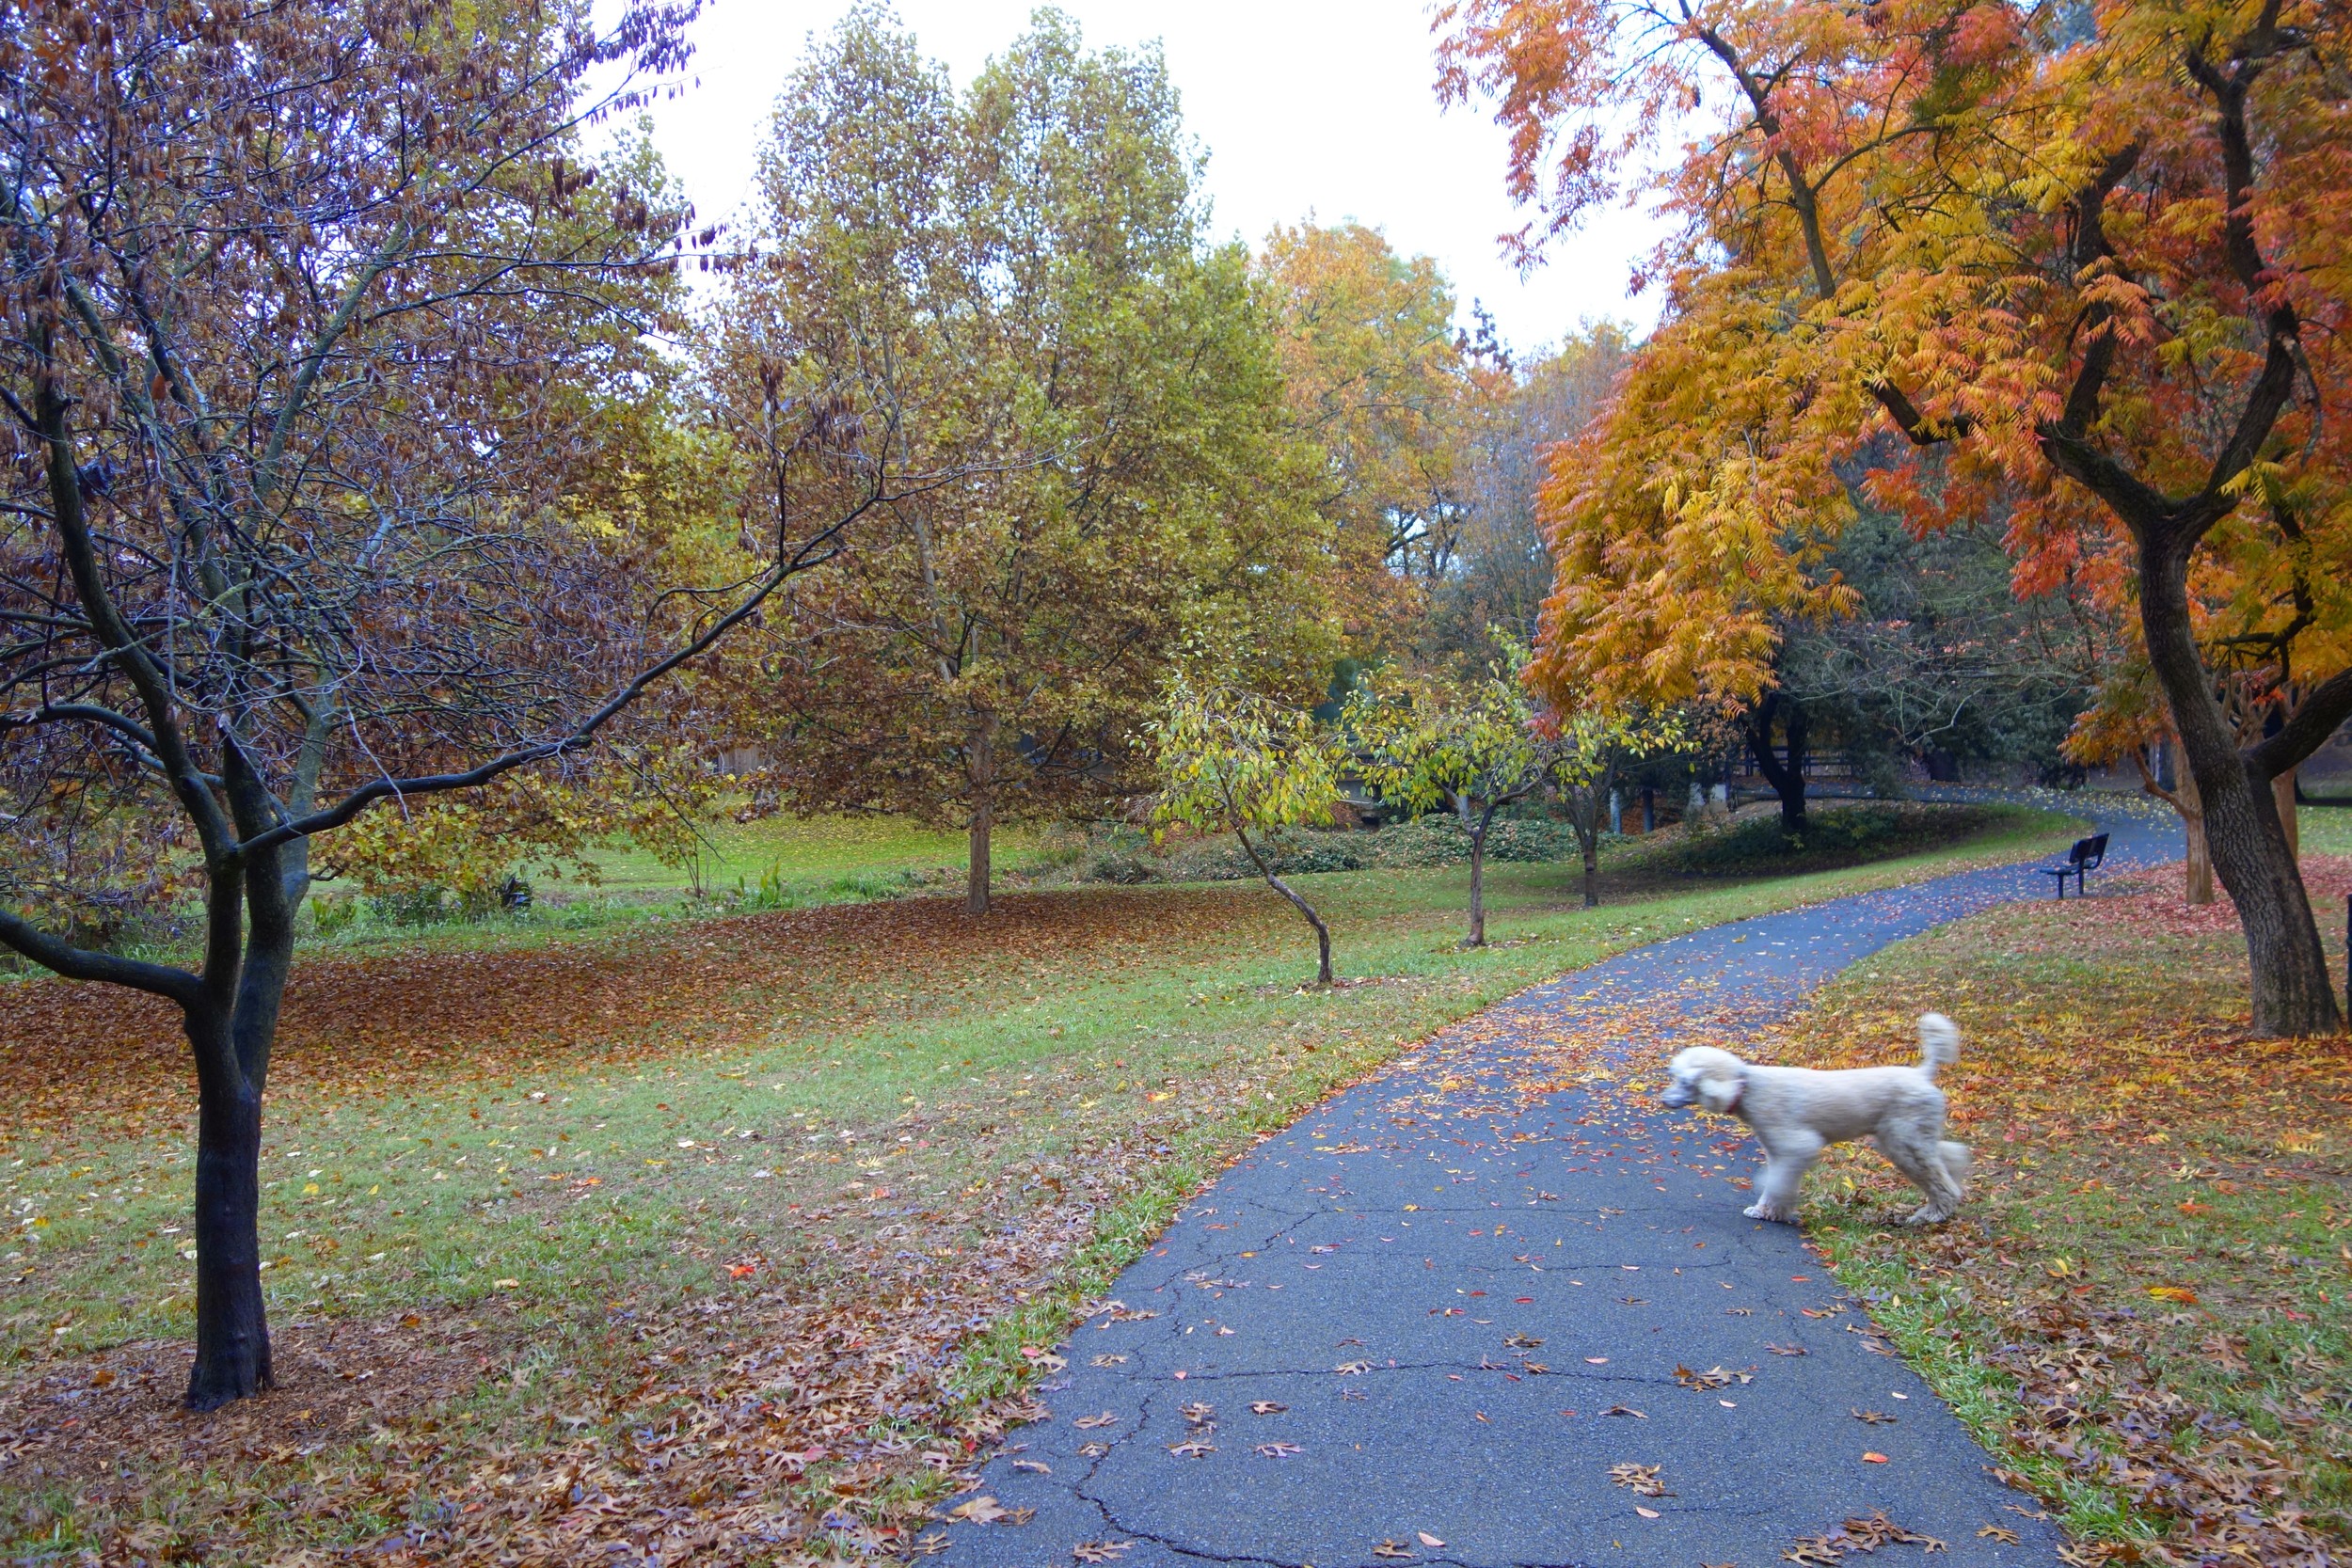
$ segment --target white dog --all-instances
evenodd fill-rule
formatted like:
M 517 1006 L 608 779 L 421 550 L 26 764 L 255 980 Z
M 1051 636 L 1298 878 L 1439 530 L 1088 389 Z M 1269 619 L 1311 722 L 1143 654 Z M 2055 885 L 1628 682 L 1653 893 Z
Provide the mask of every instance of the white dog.
M 1824 1146 L 1874 1134 L 1882 1151 L 1928 1198 L 1906 1223 L 1928 1226 L 1950 1219 L 1963 1201 L 1971 1158 L 1967 1146 L 1943 1139 L 1947 1100 L 1933 1080 L 1938 1068 L 1958 1060 L 1961 1036 L 1949 1018 L 1931 1012 L 1919 1020 L 1923 1058 L 1919 1066 L 1826 1070 L 1747 1064 L 1728 1052 L 1710 1047 L 1687 1048 L 1673 1058 L 1662 1104 L 1677 1108 L 1696 1103 L 1712 1112 L 1737 1116 L 1752 1127 L 1768 1156 L 1759 1200 L 1743 1212 L 1754 1219 L 1795 1223 L 1802 1178 Z

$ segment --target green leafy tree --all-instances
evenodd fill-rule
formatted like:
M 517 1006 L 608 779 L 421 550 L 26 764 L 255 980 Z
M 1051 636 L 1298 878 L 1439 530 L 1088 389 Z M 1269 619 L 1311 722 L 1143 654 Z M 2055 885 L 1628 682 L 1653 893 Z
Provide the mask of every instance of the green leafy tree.
M 1470 929 L 1465 947 L 1485 945 L 1484 863 L 1489 830 L 1500 808 L 1538 793 L 1546 778 L 1546 759 L 1532 705 L 1513 668 L 1498 660 L 1482 680 L 1458 684 L 1429 676 L 1391 682 L 1375 677 L 1360 684 L 1350 697 L 1344 719 L 1364 777 L 1384 802 L 1421 814 L 1442 808 L 1455 815 L 1470 842 Z
M 1690 742 L 1690 727 L 1680 714 L 1650 715 L 1639 709 L 1586 707 L 1564 716 L 1546 712 L 1538 721 L 1546 772 L 1563 802 L 1581 851 L 1584 908 L 1597 907 L 1597 847 L 1609 803 L 1628 768 L 1647 758 L 1680 751 Z
M 1045 9 L 961 97 L 883 11 L 860 8 L 818 49 L 780 106 L 766 163 L 758 260 L 742 267 L 723 313 L 710 377 L 751 441 L 784 410 L 840 408 L 873 463 L 943 477 L 878 510 L 853 549 L 803 585 L 751 656 L 741 706 L 750 738 L 770 743 L 780 797 L 800 809 L 898 812 L 969 832 L 968 909 L 988 909 L 992 832 L 999 821 L 1075 811 L 1120 791 L 1136 728 L 1158 699 L 1171 651 L 1189 627 L 1223 626 L 1281 660 L 1321 637 L 1319 522 L 1309 504 L 1311 471 L 1286 409 L 1271 319 L 1239 246 L 1207 247 L 1174 90 L 1156 52 L 1088 51 L 1068 18 Z M 792 495 L 818 476 L 806 463 L 777 462 L 775 484 Z
M 1329 931 L 1324 920 L 1301 895 L 1278 875 L 1269 857 L 1269 837 L 1288 828 L 1329 825 L 1338 804 L 1341 758 L 1332 741 L 1309 714 L 1260 693 L 1227 684 L 1204 681 L 1180 672 L 1169 685 L 1162 717 L 1147 727 L 1145 738 L 1157 767 L 1160 790 L 1152 819 L 1159 826 L 1180 825 L 1203 833 L 1231 832 L 1270 888 L 1288 901 L 1314 929 L 1318 944 L 1318 985 L 1333 983 Z

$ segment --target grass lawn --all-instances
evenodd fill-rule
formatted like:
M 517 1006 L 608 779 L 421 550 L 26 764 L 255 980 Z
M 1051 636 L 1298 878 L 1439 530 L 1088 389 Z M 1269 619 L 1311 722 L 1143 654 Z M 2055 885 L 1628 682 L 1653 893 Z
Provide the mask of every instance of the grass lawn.
M 1464 953 L 1461 870 L 1352 872 L 1299 879 L 1332 924 L 1343 988 L 1311 991 L 1311 937 L 1285 904 L 1251 883 L 1022 893 L 977 926 L 948 898 L 908 899 L 618 927 L 583 936 L 539 931 L 314 952 L 293 987 L 272 1087 L 262 1218 L 279 1390 L 202 1419 L 176 1411 L 192 1315 L 185 1235 L 193 1098 L 170 1017 L 139 998 L 41 979 L 0 987 L 0 1198 L 15 1228 L 0 1288 L 0 1544 L 25 1560 L 202 1555 L 211 1562 L 316 1560 L 361 1545 L 386 1562 L 599 1561 L 615 1544 L 723 1563 L 907 1547 L 968 1459 L 1027 1408 L 1021 1389 L 1080 1301 L 1131 1258 L 1177 1203 L 1253 1139 L 1438 1026 L 1522 988 L 1661 934 L 1980 862 L 2047 854 L 2079 825 L 2033 812 L 1996 810 L 1931 817 L 1884 848 L 1929 852 L 1793 877 L 1692 879 L 1673 869 L 1671 843 L 1615 852 L 1599 911 L 1579 908 L 1573 864 L 1490 867 L 1490 948 Z
M 1777 1045 L 1776 1058 L 1822 1066 L 1909 1056 L 1913 1018 L 1931 1006 L 1953 1014 L 1966 1037 L 1962 1063 L 1948 1076 L 1957 1134 L 1975 1145 L 1977 1173 L 1963 1221 L 1927 1237 L 1890 1228 L 1916 1199 L 1874 1152 L 1841 1150 L 1811 1178 L 1808 1227 L 1913 1359 L 2004 1460 L 2087 1543 L 2080 1560 L 2283 1564 L 2339 1562 L 2352 1528 L 2352 1045 L 2249 1039 L 2243 943 L 2227 903 L 2194 911 L 2181 904 L 2177 866 L 2117 881 L 2087 902 L 2017 904 L 1940 929 L 1875 956 L 1826 990 Z M 2313 855 L 2345 813 L 2304 813 L 2305 874 L 2339 977 L 2352 860 Z
M 666 865 L 646 850 L 628 847 L 596 850 L 584 857 L 597 874 L 593 883 L 548 874 L 536 881 L 540 896 L 559 902 L 586 898 L 657 898 L 689 893 L 697 885 L 714 895 L 741 886 L 755 891 L 767 878 L 772 904 L 787 907 L 851 898 L 961 878 L 968 862 L 968 840 L 963 832 L 932 831 L 902 818 L 853 816 L 800 817 L 782 813 L 744 823 L 723 818 L 703 830 L 703 852 L 692 866 Z M 993 853 L 1005 865 L 1020 867 L 1032 847 L 1034 834 L 1018 828 L 998 831 Z
M 2352 855 L 2352 804 L 2334 806 L 2303 806 L 2297 813 L 2300 845 L 2303 853 L 2314 855 Z

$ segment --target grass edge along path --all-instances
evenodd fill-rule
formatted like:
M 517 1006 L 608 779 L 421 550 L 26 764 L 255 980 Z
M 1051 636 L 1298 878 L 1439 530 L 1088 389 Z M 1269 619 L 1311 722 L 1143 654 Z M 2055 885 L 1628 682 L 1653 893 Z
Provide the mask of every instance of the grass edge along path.
M 1256 1094 L 1205 1096 L 1203 1114 L 1136 1130 L 1157 1155 L 1094 1187 L 1064 1215 L 1066 1235 L 993 1280 L 980 1319 L 953 1337 L 953 1364 L 939 1381 L 943 1400 L 927 1418 L 901 1416 L 866 1433 L 900 1458 L 811 1460 L 771 1501 L 807 1522 L 800 1550 L 903 1545 L 979 1440 L 999 1429 L 1038 1370 L 1039 1347 L 1057 1343 L 1083 1301 L 1116 1274 L 1183 1200 L 1263 1136 L 1412 1044 L 1412 1040 L 1363 1038 L 1309 1059 L 1307 1069 L 1251 1083 Z M 405 1541 L 426 1560 L 475 1560 L 499 1556 L 541 1528 L 501 1501 L 501 1478 L 466 1480 L 462 1464 L 419 1470 L 408 1504 L 390 1497 L 331 1521 L 322 1516 L 338 1482 L 320 1481 L 321 1470 L 365 1468 L 366 1446 L 330 1437 L 284 1459 L 241 1457 L 226 1443 L 210 1476 L 188 1477 L 211 1502 L 165 1481 L 154 1495 L 91 1510 L 85 1522 L 71 1498 L 32 1513 L 11 1507 L 7 1532 L 23 1544 L 42 1534 L 56 1552 L 121 1536 L 121 1526 L 168 1517 L 175 1535 L 225 1551 L 310 1543 L 353 1544 L 405 1520 Z M 491 1354 L 472 1393 L 435 1404 L 428 1421 L 447 1428 L 430 1446 L 469 1454 L 469 1424 L 499 1444 L 516 1472 L 575 1465 L 586 1474 L 599 1443 L 625 1449 L 624 1430 L 648 1431 L 663 1417 L 643 1405 L 617 1404 L 585 1433 L 533 1426 L 532 1355 L 564 1324 L 532 1313 L 487 1278 L 459 1307 L 487 1321 Z M 1904 882 L 1961 866 L 2046 854 L 2078 825 L 2019 813 L 2005 827 L 1951 849 L 1792 879 L 1698 888 L 1662 902 L 1715 922 Z M 657 1259 L 644 1287 L 677 1298 L 656 1308 L 635 1292 L 629 1334 L 658 1346 L 696 1314 L 721 1308 L 729 1298 L 705 1284 L 710 1262 Z M 1541 974 L 1514 978 L 1494 973 L 1429 997 L 1415 1023 L 1420 1035 L 1562 971 L 1541 948 L 1507 956 L 1513 963 L 1541 964 Z M 1658 935 L 1660 899 L 1605 909 L 1579 962 L 1590 962 L 1649 939 L 1626 927 L 1629 915 Z M 278 1495 L 273 1510 L 206 1518 L 229 1494 Z M 379 1432 L 418 1426 L 418 1412 L 392 1412 L 373 1421 Z M 961 1432 L 963 1443 L 924 1450 L 937 1456 L 916 1468 L 909 1451 Z M 1009 1208 L 995 1207 L 988 1222 L 1036 1226 Z M 1497 922 L 1506 941 L 1526 911 Z M 1423 927 L 1440 931 L 1454 925 L 1449 911 Z M 470 1531 L 464 1514 L 491 1502 Z M 1461 967 L 1450 957 L 1431 959 L 1438 971 Z M 163 1345 L 162 1361 L 177 1366 L 176 1346 Z M 681 1393 L 670 1418 L 693 1403 Z

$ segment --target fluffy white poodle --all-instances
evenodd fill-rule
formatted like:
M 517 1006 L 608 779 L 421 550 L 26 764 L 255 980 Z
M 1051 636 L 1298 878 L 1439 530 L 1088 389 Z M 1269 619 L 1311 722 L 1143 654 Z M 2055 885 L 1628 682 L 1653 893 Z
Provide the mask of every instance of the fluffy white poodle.
M 1749 1123 L 1769 1157 L 1758 1200 L 1743 1212 L 1751 1218 L 1795 1223 L 1802 1177 L 1826 1145 L 1874 1135 L 1882 1151 L 1928 1198 L 1906 1223 L 1930 1226 L 1950 1219 L 1962 1203 L 1972 1159 L 1967 1146 L 1943 1139 L 1947 1099 L 1933 1080 L 1938 1068 L 1959 1059 L 1960 1033 L 1947 1016 L 1931 1012 L 1918 1021 L 1923 1055 L 1919 1066 L 1826 1070 L 1748 1064 L 1721 1048 L 1687 1048 L 1673 1058 L 1662 1103 L 1670 1108 L 1699 1104 L 1708 1111 L 1735 1116 Z

